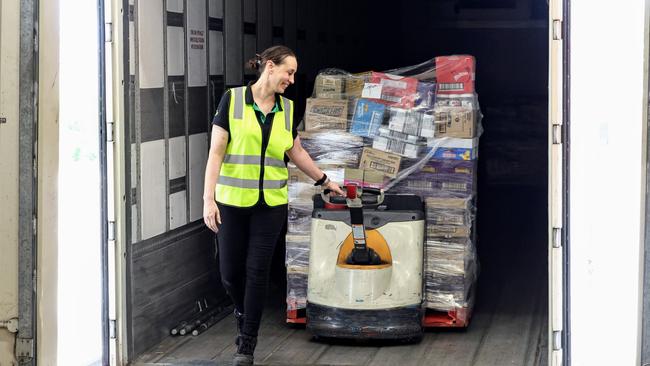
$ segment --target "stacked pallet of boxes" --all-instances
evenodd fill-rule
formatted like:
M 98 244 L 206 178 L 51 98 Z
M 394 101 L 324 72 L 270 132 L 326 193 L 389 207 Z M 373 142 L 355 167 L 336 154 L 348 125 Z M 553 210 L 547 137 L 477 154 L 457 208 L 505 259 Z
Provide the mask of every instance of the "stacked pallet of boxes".
M 347 132 L 348 108 L 347 99 L 343 99 L 341 83 L 343 79 L 319 78 L 320 83 L 316 93 L 317 97 L 308 99 L 304 121 L 306 130 L 300 132 L 301 144 L 307 150 L 314 161 L 333 181 L 343 182 L 345 167 L 358 164 L 358 157 L 364 145 L 364 140 Z M 310 229 L 311 214 L 313 207 L 312 196 L 320 192 L 320 188 L 313 185 L 314 181 L 290 163 L 289 168 L 289 209 L 286 245 L 287 289 L 287 305 L 288 313 L 294 313 L 306 307 L 307 276 L 309 259 Z
M 480 112 L 474 90 L 474 59 L 470 56 L 437 57 L 434 62 L 384 73 L 370 72 L 352 75 L 336 70 L 323 71 L 316 79 L 313 98 L 308 99 L 304 122 L 305 131 L 300 134 L 303 146 L 327 174 L 337 182 L 383 188 L 389 193 L 419 194 L 426 203 L 427 217 L 425 253 L 425 293 L 427 308 L 440 311 L 463 309 L 471 311 L 473 285 L 476 279 L 477 266 L 473 227 L 475 212 L 476 164 L 480 123 Z M 298 298 L 293 294 L 305 295 L 309 234 L 309 219 L 311 211 L 311 195 L 319 192 L 303 174 L 291 168 L 289 233 L 287 238 L 288 308 L 304 306 L 304 298 Z M 300 271 L 294 270 L 299 252 L 305 255 L 300 258 Z M 292 273 L 302 272 L 301 283 Z M 412 76 L 398 76 L 406 72 Z

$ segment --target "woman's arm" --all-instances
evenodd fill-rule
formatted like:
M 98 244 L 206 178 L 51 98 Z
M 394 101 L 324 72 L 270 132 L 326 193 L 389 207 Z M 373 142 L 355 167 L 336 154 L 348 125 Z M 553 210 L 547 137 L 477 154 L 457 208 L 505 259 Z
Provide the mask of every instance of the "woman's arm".
M 287 154 L 291 160 L 298 168 L 315 181 L 319 180 L 323 177 L 324 173 L 318 168 L 304 148 L 301 145 L 299 136 L 297 136 L 294 141 L 293 147 L 287 152 Z M 337 183 L 330 181 L 323 186 L 330 189 L 340 195 L 345 195 Z
M 218 178 L 228 142 L 229 133 L 221 127 L 215 125 L 212 129 L 211 136 L 211 143 L 205 172 L 203 201 L 204 203 L 203 215 L 205 224 L 215 233 L 219 230 L 217 224 L 221 224 L 220 214 L 214 198 L 216 184 L 218 183 Z

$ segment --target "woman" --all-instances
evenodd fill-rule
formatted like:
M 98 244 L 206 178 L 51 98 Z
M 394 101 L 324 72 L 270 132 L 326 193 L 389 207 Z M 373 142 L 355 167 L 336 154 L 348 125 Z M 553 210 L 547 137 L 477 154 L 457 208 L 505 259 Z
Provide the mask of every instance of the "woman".
M 213 121 L 210 150 L 205 175 L 203 216 L 205 224 L 218 235 L 219 264 L 223 285 L 234 303 L 238 327 L 237 352 L 234 357 L 234 365 L 252 365 L 274 248 L 287 217 L 288 191 L 287 187 L 288 173 L 284 158 L 286 154 L 296 166 L 319 184 L 343 196 L 342 189 L 321 171 L 302 147 L 296 131 L 293 102 L 281 96 L 289 85 L 294 84 L 294 76 L 297 70 L 297 60 L 293 51 L 283 46 L 273 46 L 248 62 L 250 67 L 258 71 L 258 80 L 252 84 L 227 91 L 222 98 Z

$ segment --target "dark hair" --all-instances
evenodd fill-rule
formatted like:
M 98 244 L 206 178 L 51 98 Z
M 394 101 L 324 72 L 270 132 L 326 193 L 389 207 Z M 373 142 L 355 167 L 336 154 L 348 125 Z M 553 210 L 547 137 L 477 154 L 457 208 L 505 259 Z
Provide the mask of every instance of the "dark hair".
M 247 65 L 249 69 L 255 70 L 260 74 L 263 72 L 267 61 L 271 61 L 276 64 L 281 64 L 284 60 L 286 58 L 290 56 L 296 58 L 295 53 L 291 49 L 287 47 L 282 45 L 273 46 L 265 50 L 260 54 L 256 54 L 254 58 L 248 60 Z

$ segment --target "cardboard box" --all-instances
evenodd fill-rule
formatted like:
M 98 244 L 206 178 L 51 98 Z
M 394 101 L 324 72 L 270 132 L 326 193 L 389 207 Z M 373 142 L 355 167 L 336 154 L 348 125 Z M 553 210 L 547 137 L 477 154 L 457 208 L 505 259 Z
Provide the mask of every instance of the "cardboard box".
M 380 99 L 378 101 L 387 105 L 405 108 L 411 108 L 414 106 L 417 92 L 418 80 L 414 78 L 394 75 L 377 72 L 372 72 L 370 82 L 374 84 L 379 84 L 381 87 Z
M 395 178 L 400 168 L 401 157 L 398 155 L 366 147 L 363 150 L 359 168 L 364 169 L 370 169 L 378 171 L 391 178 Z
M 435 58 L 436 75 L 438 86 L 438 94 L 463 94 L 474 93 L 475 67 L 475 60 L 473 56 L 465 55 L 454 55 L 452 56 L 441 56 Z
M 425 145 L 410 143 L 401 140 L 380 136 L 376 136 L 373 140 L 372 148 L 383 151 L 393 153 L 409 158 L 416 158 L 421 155 L 425 147 Z
M 378 130 L 379 136 L 394 139 L 401 140 L 408 143 L 426 145 L 426 139 L 420 136 L 412 135 L 407 134 L 389 129 L 381 126 Z
M 357 102 L 354 115 L 351 124 L 350 131 L 353 135 L 368 137 L 373 137 L 378 134 L 378 130 L 384 120 L 385 108 L 383 104 L 378 103 L 365 99 L 359 99 Z
M 382 189 L 388 181 L 383 173 L 375 170 L 370 169 L 366 169 L 346 168 L 344 175 L 344 185 L 354 184 L 360 187 L 365 188 L 373 188 Z
M 371 72 L 365 72 L 361 73 L 349 75 L 344 78 L 345 82 L 345 98 L 361 98 L 365 82 L 370 81 Z
M 393 131 L 400 132 L 405 134 L 419 136 L 427 138 L 433 138 L 435 135 L 435 131 L 434 116 L 420 111 L 397 108 L 389 108 L 390 117 L 389 118 L 388 128 Z
M 347 130 L 348 101 L 344 99 L 334 99 L 312 98 L 308 98 L 306 103 L 305 120 L 305 131 L 310 131 L 323 129 L 336 130 Z
M 436 196 L 461 197 L 472 197 L 475 193 L 475 181 L 472 176 L 445 174 L 429 174 L 413 173 L 399 183 L 392 189 L 399 193 L 407 193 L 416 194 L 423 197 Z
M 344 75 L 330 75 L 318 74 L 315 80 L 314 93 L 316 98 L 339 99 L 343 99 L 344 87 Z
M 470 226 L 472 222 L 471 212 L 466 210 L 447 208 L 437 208 L 426 206 L 427 226 L 434 225 L 461 226 Z
M 448 174 L 472 176 L 476 175 L 477 167 L 477 161 L 452 160 L 436 159 L 431 159 L 421 167 L 419 172 L 423 173 L 442 174 Z
M 435 134 L 436 138 L 444 137 L 467 138 L 472 138 L 476 136 L 476 127 L 477 123 L 476 114 L 474 110 L 468 108 L 458 107 L 460 108 L 450 107 L 441 107 L 434 110 Z
M 454 209 L 465 210 L 469 211 L 472 206 L 472 200 L 468 198 L 437 197 L 429 197 L 425 199 L 425 204 L 427 208 L 435 209 L 440 208 L 444 209 L 445 208 Z
M 438 159 L 467 160 L 474 160 L 478 158 L 478 138 L 467 139 L 453 138 L 446 138 L 444 139 L 430 139 L 428 143 L 429 147 L 437 146 L 436 150 L 431 158 Z
M 471 235 L 471 227 L 469 226 L 442 225 L 429 224 L 426 227 L 426 234 L 427 238 L 456 238 L 460 237 L 467 238 Z

